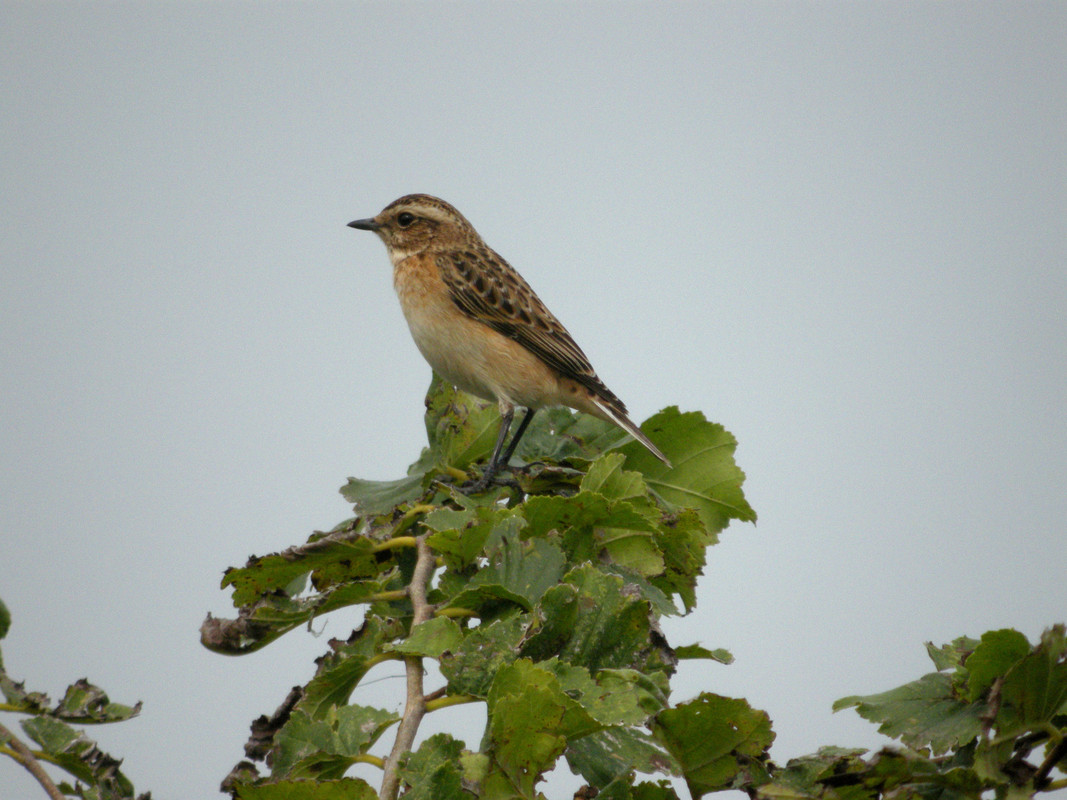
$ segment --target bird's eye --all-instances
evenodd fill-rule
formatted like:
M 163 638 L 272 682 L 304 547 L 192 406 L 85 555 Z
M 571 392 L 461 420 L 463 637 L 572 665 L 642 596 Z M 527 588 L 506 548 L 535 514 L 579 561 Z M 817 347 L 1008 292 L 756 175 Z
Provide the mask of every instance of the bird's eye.
M 411 225 L 415 221 L 416 217 L 412 214 L 408 212 L 402 212 L 397 217 L 397 222 L 400 227 L 405 228 Z

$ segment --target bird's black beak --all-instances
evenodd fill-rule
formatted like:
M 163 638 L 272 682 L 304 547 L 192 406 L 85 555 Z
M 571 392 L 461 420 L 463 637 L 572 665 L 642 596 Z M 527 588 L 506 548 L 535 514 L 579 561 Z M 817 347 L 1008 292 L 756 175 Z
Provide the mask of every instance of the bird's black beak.
M 373 231 L 378 231 L 382 226 L 372 218 L 362 219 L 350 222 L 347 226 L 358 229 Z

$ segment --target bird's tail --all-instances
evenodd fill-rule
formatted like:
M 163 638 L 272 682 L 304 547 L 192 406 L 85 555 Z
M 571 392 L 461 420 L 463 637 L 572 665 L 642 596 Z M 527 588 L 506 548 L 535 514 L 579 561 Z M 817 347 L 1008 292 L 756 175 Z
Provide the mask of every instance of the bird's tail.
M 595 396 L 590 399 L 604 415 L 608 419 L 631 435 L 668 467 L 672 467 L 671 463 L 667 458 L 648 438 L 634 422 L 622 410 L 615 408 L 603 399 Z

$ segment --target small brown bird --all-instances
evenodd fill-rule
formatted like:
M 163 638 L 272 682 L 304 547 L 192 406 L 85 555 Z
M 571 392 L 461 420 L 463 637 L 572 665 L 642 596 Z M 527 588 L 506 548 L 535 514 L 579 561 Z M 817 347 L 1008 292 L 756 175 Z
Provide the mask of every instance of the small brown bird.
M 587 357 L 521 276 L 505 260 L 487 246 L 471 224 L 451 204 L 426 194 L 405 195 L 387 206 L 376 217 L 352 221 L 348 226 L 375 232 L 385 244 L 394 268 L 394 286 L 416 345 L 435 371 L 461 390 L 498 403 L 503 422 L 487 469 L 473 488 L 485 489 L 502 465 L 507 465 L 537 408 L 558 405 L 567 406 L 611 422 L 628 432 L 669 467 L 671 463 L 629 418 L 624 404 L 596 375 Z M 518 405 L 528 409 L 505 452 L 501 454 Z

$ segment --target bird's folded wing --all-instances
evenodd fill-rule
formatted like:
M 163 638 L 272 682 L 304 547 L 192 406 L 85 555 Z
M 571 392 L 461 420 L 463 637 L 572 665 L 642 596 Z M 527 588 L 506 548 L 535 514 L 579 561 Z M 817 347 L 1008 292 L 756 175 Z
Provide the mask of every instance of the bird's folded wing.
M 569 333 L 547 308 L 521 276 L 494 252 L 486 250 L 454 252 L 437 256 L 436 263 L 453 301 L 464 313 L 519 343 L 559 373 L 581 384 L 625 413 L 624 405 L 597 377 L 588 359 Z

